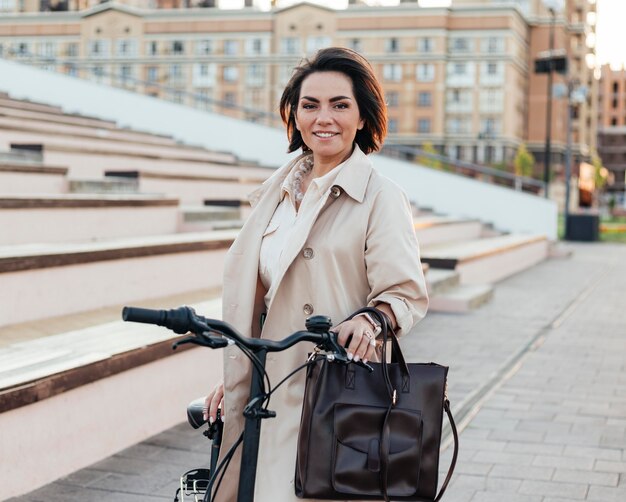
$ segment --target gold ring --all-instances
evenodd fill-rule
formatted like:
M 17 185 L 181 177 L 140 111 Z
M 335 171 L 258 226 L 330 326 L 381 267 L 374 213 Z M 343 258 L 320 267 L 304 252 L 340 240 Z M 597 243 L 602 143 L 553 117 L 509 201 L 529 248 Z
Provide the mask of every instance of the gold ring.
M 373 338 L 373 333 L 369 331 L 365 331 L 364 333 L 368 338 L 368 339 L 372 340 Z

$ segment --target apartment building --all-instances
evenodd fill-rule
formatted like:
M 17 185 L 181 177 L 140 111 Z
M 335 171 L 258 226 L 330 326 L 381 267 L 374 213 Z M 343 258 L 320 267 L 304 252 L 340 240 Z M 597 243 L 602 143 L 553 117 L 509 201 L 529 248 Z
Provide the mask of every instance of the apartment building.
M 626 182 L 625 178 L 626 164 L 626 70 L 622 68 L 618 70 L 613 69 L 608 65 L 603 65 L 601 71 L 599 105 L 598 152 L 605 166 L 611 174 L 606 190 L 616 195 L 621 205 L 626 204 Z
M 538 0 L 454 0 L 450 8 L 423 8 L 415 1 L 384 8 L 351 2 L 347 9 L 336 10 L 304 2 L 287 8 L 225 10 L 214 8 L 171 8 L 140 9 L 129 4 L 106 3 L 81 10 L 5 15 L 0 18 L 0 56 L 201 108 L 278 125 L 277 105 L 282 89 L 300 60 L 325 46 L 342 45 L 366 54 L 385 87 L 389 111 L 389 144 L 421 146 L 428 142 L 445 154 L 468 161 L 495 164 L 510 161 L 523 141 L 541 162 L 545 138 L 546 76 L 533 74 L 533 59 L 548 47 L 548 33 L 551 28 L 556 34 L 555 48 L 565 48 L 570 56 L 570 74 L 555 81 L 575 78 L 589 86 L 588 102 L 580 109 L 575 128 L 575 152 L 583 159 L 595 145 L 595 100 L 598 85 L 589 67 L 594 50 L 586 40 L 596 27 L 587 13 L 595 10 L 594 0 L 568 0 L 567 12 L 552 20 Z M 553 165 L 560 165 L 565 147 L 565 100 L 553 100 Z

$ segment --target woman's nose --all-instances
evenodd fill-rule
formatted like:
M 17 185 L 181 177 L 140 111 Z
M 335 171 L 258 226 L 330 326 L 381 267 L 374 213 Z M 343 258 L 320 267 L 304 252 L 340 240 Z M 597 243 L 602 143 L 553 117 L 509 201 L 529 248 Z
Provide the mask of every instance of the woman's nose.
M 317 115 L 316 120 L 318 123 L 328 123 L 332 121 L 332 116 L 329 110 L 325 108 L 320 108 L 320 109 Z

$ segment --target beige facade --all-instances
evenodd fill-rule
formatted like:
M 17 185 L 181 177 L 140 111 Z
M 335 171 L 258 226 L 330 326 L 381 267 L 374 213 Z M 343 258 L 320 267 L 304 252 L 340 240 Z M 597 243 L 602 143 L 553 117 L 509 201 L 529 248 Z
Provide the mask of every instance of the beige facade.
M 392 7 L 373 7 L 357 4 L 341 11 L 304 3 L 287 8 L 264 11 L 253 8 L 230 10 L 207 8 L 141 10 L 128 5 L 104 4 L 80 11 L 22 15 L 7 15 L 0 18 L 0 48 L 3 56 L 197 107 L 252 120 L 258 120 L 278 125 L 277 106 L 282 89 L 300 59 L 328 45 L 343 45 L 361 52 L 371 61 L 385 88 L 389 111 L 389 144 L 424 146 L 428 141 L 445 154 L 468 161 L 496 164 L 510 162 L 519 144 L 525 141 L 540 161 L 545 134 L 546 77 L 533 74 L 533 58 L 548 47 L 549 18 L 537 0 L 455 0 L 451 8 L 420 8 L 415 1 Z M 575 150 L 586 156 L 595 143 L 594 81 L 585 59 L 592 50 L 579 41 L 595 28 L 584 16 L 596 7 L 588 0 L 569 0 L 568 9 L 575 14 L 559 15 L 555 21 L 556 48 L 567 48 L 572 62 L 570 78 L 577 78 L 593 89 L 575 124 Z M 553 127 L 553 149 L 558 167 L 565 143 L 565 100 L 554 100 Z

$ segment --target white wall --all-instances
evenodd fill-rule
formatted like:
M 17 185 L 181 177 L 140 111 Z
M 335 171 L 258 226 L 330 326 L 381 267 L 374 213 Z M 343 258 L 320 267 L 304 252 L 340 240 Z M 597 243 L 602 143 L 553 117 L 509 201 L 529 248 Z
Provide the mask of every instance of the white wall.
M 0 59 L 0 91 L 8 92 L 13 98 L 22 98 L 62 106 L 67 112 L 76 112 L 114 120 L 120 125 L 172 136 L 187 143 L 202 145 L 212 150 L 232 152 L 243 159 L 255 160 L 269 166 L 279 166 L 291 157 L 285 153 L 288 145 L 284 131 L 225 117 L 130 92 L 59 74 L 48 72 Z M 401 185 L 418 204 L 452 216 L 467 216 L 493 223 L 498 229 L 507 231 L 544 234 L 551 239 L 557 239 L 557 203 L 534 196 L 404 162 L 378 156 L 374 161 L 378 169 Z

